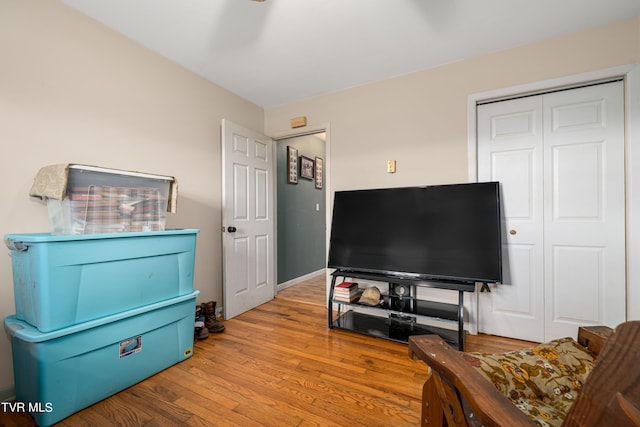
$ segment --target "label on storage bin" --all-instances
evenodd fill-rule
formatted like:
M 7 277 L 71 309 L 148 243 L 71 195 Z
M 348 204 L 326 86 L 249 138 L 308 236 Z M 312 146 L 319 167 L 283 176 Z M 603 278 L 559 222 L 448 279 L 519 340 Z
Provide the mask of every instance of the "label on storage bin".
M 123 358 L 131 355 L 141 351 L 142 349 L 142 336 L 135 336 L 137 337 L 130 338 L 119 343 L 119 358 Z

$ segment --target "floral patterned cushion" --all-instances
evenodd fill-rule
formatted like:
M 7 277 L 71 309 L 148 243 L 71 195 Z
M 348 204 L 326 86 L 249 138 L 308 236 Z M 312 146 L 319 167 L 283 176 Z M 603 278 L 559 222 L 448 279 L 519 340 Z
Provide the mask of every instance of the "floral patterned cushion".
M 465 353 L 464 358 L 486 378 L 493 383 L 498 390 L 508 398 L 522 411 L 541 426 L 557 426 L 561 425 L 571 405 L 580 391 L 595 362 L 594 356 L 586 349 L 570 338 L 562 338 L 527 349 L 499 354 L 473 353 Z

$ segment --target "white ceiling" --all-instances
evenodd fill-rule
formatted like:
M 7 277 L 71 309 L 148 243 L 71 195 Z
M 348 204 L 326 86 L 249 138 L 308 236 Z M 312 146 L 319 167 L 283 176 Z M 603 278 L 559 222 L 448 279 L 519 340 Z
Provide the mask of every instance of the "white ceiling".
M 61 0 L 66 4 L 88 15 L 141 44 L 246 99 L 266 108 L 385 79 L 587 28 L 640 15 L 640 0 L 269 0 L 262 2 L 238 0 Z

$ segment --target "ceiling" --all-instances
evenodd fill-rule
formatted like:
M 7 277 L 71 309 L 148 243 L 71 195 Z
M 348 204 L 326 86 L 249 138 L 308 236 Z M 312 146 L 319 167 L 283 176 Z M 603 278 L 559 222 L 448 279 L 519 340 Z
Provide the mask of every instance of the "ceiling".
M 262 107 L 268 108 L 445 64 L 640 15 L 640 0 L 327 0 L 267 0 L 263 2 L 238 0 L 60 0 L 66 4 L 209 80 Z

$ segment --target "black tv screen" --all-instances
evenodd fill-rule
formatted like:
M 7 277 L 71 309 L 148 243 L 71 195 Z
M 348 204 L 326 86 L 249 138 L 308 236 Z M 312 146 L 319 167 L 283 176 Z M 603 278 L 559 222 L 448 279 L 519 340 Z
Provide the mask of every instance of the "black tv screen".
M 331 231 L 328 267 L 343 271 L 371 273 L 421 280 L 437 280 L 492 283 L 502 281 L 501 252 L 501 226 L 499 186 L 496 182 L 364 190 L 340 191 L 335 193 Z

